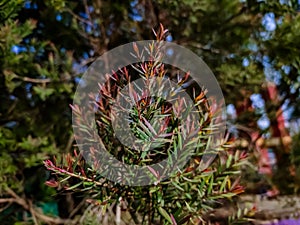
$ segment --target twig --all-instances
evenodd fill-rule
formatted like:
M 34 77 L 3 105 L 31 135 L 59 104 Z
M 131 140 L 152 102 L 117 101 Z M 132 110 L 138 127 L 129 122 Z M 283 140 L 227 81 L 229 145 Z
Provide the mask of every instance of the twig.
M 52 82 L 53 81 L 49 78 L 43 79 L 39 79 L 26 77 L 22 77 L 18 76 L 18 78 L 24 81 L 34 83 L 41 83 L 43 84 Z
M 93 22 L 89 11 L 87 0 L 83 0 L 84 8 L 85 8 L 85 12 L 88 17 L 88 22 L 89 20 L 90 24 L 94 30 Z
M 72 211 L 69 216 L 69 218 L 72 218 L 79 210 L 86 202 L 86 199 L 83 199 Z
M 212 53 L 217 54 L 221 54 L 222 50 L 222 49 L 213 48 L 211 47 L 207 47 L 199 43 L 188 42 L 182 41 L 177 41 L 177 44 L 188 46 L 188 45 L 202 50 L 203 51 L 211 52 Z
M 16 194 L 12 189 L 8 188 L 6 188 L 6 192 L 14 198 L 10 198 L 0 199 L 0 203 L 7 203 L 5 202 L 12 203 L 16 203 L 21 206 L 27 211 L 29 211 L 32 215 L 34 222 L 36 225 L 40 224 L 38 221 L 38 219 L 49 224 L 75 224 L 75 221 L 74 221 L 67 219 L 63 219 L 56 217 L 57 218 L 53 217 L 47 216 L 39 212 L 35 209 L 30 201 L 28 202 Z
M 37 219 L 36 213 L 33 208 L 32 206 L 32 202 L 30 201 L 28 202 L 29 206 L 29 210 L 31 214 L 35 225 L 39 225 L 39 223 Z
M 82 176 L 68 171 L 54 166 L 50 160 L 46 160 L 44 163 L 47 169 L 59 174 L 66 175 L 80 179 L 84 181 L 91 182 L 95 184 L 96 185 L 101 186 L 105 186 L 108 185 L 102 182 L 99 182 L 87 177 L 84 177 Z
M 87 59 L 82 61 L 79 66 L 81 68 L 86 66 L 91 63 L 95 61 L 97 59 L 95 57 L 91 57 Z
M 69 152 L 70 148 L 71 149 L 73 141 L 74 141 L 74 136 L 75 135 L 71 134 L 68 140 L 65 150 L 65 152 Z
M 102 1 L 100 0 L 98 0 L 97 3 L 98 8 L 99 12 L 98 10 L 99 15 L 98 15 L 100 20 L 99 23 L 100 21 L 99 25 L 101 34 L 103 38 L 102 38 L 104 42 L 104 48 L 102 49 L 106 50 L 107 48 L 108 42 L 109 44 L 109 39 L 107 37 L 106 33 L 106 29 L 104 23 L 105 20 L 104 19 L 101 11 L 102 5 Z
M 13 198 L 2 198 L 4 199 L 0 199 L 0 204 L 7 203 L 11 203 L 15 202 L 15 199 Z
M 76 18 L 78 20 L 82 22 L 91 26 L 92 26 L 91 22 L 90 21 L 83 18 L 74 13 L 71 9 L 67 8 L 66 11 Z

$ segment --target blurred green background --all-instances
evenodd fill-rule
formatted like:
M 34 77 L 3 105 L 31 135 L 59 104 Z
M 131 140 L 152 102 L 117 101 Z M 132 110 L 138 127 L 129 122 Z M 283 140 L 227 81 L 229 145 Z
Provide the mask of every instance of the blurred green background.
M 261 168 L 261 156 L 257 150 L 257 146 L 271 149 L 265 158 L 270 161 L 275 156 L 271 175 L 259 174 L 255 170 L 245 172 L 246 190 L 250 193 L 262 193 L 260 187 L 267 186 L 267 190 L 278 189 L 281 194 L 298 194 L 300 185 L 300 119 L 300 2 L 296 0 L 206 0 L 119 0 L 115 1 L 99 0 L 0 0 L 0 7 L 0 218 L 1 224 L 23 224 L 40 223 L 31 219 L 31 205 L 40 208 L 39 214 L 47 216 L 41 223 L 60 224 L 58 217 L 67 219 L 83 197 L 79 194 L 74 194 L 49 187 L 44 184 L 47 180 L 56 179 L 43 167 L 43 161 L 53 156 L 73 151 L 74 138 L 72 133 L 70 104 L 81 76 L 96 58 L 110 49 L 132 41 L 154 39 L 152 28 L 157 29 L 160 22 L 170 31 L 167 40 L 189 48 L 203 59 L 214 73 L 223 91 L 228 111 L 228 128 L 234 138 L 241 146 L 249 151 L 254 168 Z M 77 209 L 74 214 L 81 214 L 84 209 Z M 265 167 L 271 167 L 269 161 Z

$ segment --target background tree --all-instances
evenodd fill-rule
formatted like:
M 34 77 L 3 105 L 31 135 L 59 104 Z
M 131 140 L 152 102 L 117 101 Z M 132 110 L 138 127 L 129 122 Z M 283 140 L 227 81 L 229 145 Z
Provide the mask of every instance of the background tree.
M 258 130 L 262 133 L 270 133 L 269 128 L 261 131 L 256 121 L 267 114 L 271 122 L 275 120 L 276 111 L 283 105 L 287 105 L 293 112 L 294 119 L 299 117 L 299 11 L 299 2 L 290 0 L 285 1 L 225 0 L 220 1 L 202 0 L 191 0 L 171 1 L 165 0 L 143 1 L 116 1 L 94 0 L 70 1 L 58 0 L 40 1 L 1 0 L 0 5 L 0 91 L 1 101 L 0 116 L 0 192 L 4 198 L 13 197 L 6 203 L 15 202 L 1 214 L 1 219 L 9 224 L 13 221 L 22 220 L 23 211 L 30 211 L 29 203 L 20 205 L 11 194 L 16 193 L 20 198 L 32 201 L 34 206 L 41 202 L 49 202 L 58 200 L 52 197 L 54 191 L 43 185 L 49 174 L 43 168 L 42 161 L 52 155 L 70 151 L 73 143 L 71 124 L 71 111 L 69 107 L 79 78 L 89 65 L 102 53 L 121 44 L 136 40 L 153 39 L 151 28 L 157 28 L 160 22 L 171 31 L 167 39 L 189 48 L 201 56 L 213 71 L 222 87 L 227 103 L 237 110 L 241 101 L 248 101 L 252 93 L 262 93 L 262 85 L 266 79 L 276 82 L 281 100 L 275 103 L 268 102 L 260 109 L 241 112 L 233 122 Z M 276 151 L 283 151 L 283 144 Z M 61 217 L 66 209 L 60 209 Z

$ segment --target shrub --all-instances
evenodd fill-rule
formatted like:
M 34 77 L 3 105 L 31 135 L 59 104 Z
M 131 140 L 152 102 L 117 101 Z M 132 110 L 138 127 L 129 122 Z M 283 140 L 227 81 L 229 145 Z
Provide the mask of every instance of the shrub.
M 245 162 L 245 153 L 240 151 L 233 151 L 229 144 L 223 139 L 208 153 L 217 155 L 204 170 L 201 162 L 206 156 L 211 136 L 219 129 L 217 125 L 212 126 L 217 112 L 213 111 L 206 98 L 206 89 L 199 87 L 188 86 L 192 79 L 188 74 L 160 62 L 158 57 L 160 52 L 159 44 L 166 36 L 167 32 L 162 25 L 156 34 L 157 40 L 145 50 L 154 55 L 152 60 L 138 63 L 120 69 L 109 76 L 105 84 L 99 85 L 100 98 L 91 97 L 96 117 L 97 127 L 92 127 L 86 119 L 88 115 L 85 109 L 81 108 L 77 105 L 72 106 L 74 118 L 74 126 L 81 129 L 83 135 L 77 138 L 82 146 L 88 153 L 83 153 L 93 159 L 93 163 L 88 163 L 79 150 L 75 149 L 73 154 L 68 154 L 59 159 L 45 161 L 45 166 L 55 174 L 56 180 L 46 181 L 49 186 L 80 192 L 86 196 L 89 205 L 87 214 L 89 218 L 94 217 L 94 221 L 110 224 L 130 224 L 198 224 L 204 220 L 206 212 L 219 205 L 225 199 L 229 199 L 242 192 L 243 188 L 239 184 L 239 167 Z M 122 184 L 107 179 L 104 170 L 99 171 L 99 164 L 104 163 L 109 167 L 111 163 L 99 160 L 98 150 L 88 144 L 92 140 L 98 144 L 99 137 L 108 152 L 120 161 L 131 165 L 148 166 L 149 170 L 142 178 L 150 181 L 157 180 L 150 185 L 138 186 Z M 137 139 L 132 142 L 138 148 L 132 148 L 125 146 L 116 138 L 113 125 L 122 131 L 122 124 L 113 124 L 114 118 L 129 114 L 130 124 L 130 130 Z M 181 88 L 175 91 L 188 93 L 193 99 L 193 105 L 186 105 L 180 95 L 171 103 L 164 99 L 171 99 L 172 92 L 167 93 L 164 98 L 149 96 L 152 87 L 163 91 L 168 85 L 170 80 Z M 128 108 L 117 104 L 117 110 L 112 110 L 120 95 L 121 89 L 125 90 L 123 99 L 127 105 L 126 96 L 135 102 L 135 106 Z M 129 85 L 125 88 L 129 83 L 141 77 L 146 88 L 140 92 Z M 162 168 L 159 172 L 150 165 L 164 159 L 167 161 L 166 168 Z M 115 168 L 114 180 L 125 181 L 121 169 Z M 132 53 L 137 57 L 143 58 L 142 52 L 134 43 Z M 175 162 L 185 160 L 183 169 L 176 168 Z M 167 169 L 175 171 L 166 179 L 162 178 Z M 186 114 L 196 108 L 196 116 Z M 186 122 L 182 123 L 178 118 L 179 113 Z M 102 210 L 101 216 L 91 212 Z M 151 82 L 154 77 L 159 82 Z M 88 112 L 94 112 L 93 107 Z M 164 92 L 159 93 L 164 97 Z

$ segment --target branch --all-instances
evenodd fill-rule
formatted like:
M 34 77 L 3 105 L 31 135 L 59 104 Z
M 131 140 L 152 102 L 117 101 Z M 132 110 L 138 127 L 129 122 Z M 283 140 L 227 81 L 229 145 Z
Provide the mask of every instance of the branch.
M 66 11 L 72 15 L 73 17 L 82 22 L 88 25 L 93 26 L 93 25 L 90 21 L 83 18 L 74 13 L 71 9 L 67 8 Z
M 223 26 L 227 23 L 228 23 L 237 17 L 241 16 L 243 14 L 247 11 L 248 8 L 245 6 L 243 6 L 239 11 L 239 12 L 233 15 L 232 15 L 223 22 Z
M 15 199 L 13 198 L 2 198 L 4 199 L 0 199 L 0 204 L 7 203 L 11 203 L 15 202 Z
M 63 219 L 56 217 L 57 218 L 53 217 L 47 216 L 40 212 L 35 209 L 30 201 L 28 202 L 16 194 L 13 190 L 8 187 L 7 189 L 6 187 L 6 192 L 14 198 L 8 198 L 0 199 L 0 203 L 15 203 L 21 206 L 27 211 L 31 213 L 35 224 L 39 224 L 37 220 L 38 219 L 39 219 L 48 224 L 76 224 L 76 222 L 72 220 L 67 219 Z
M 43 79 L 39 79 L 26 77 L 22 77 L 18 76 L 18 78 L 26 82 L 37 83 L 41 83 L 43 84 L 52 82 L 53 81 L 49 78 Z
M 26 82 L 39 83 L 45 83 L 43 84 L 51 82 L 51 79 L 48 78 L 44 79 L 39 79 L 27 77 L 20 76 L 13 72 L 14 71 L 9 70 L 5 70 L 3 71 L 5 76 L 12 76 L 12 79 L 16 78 L 17 79 L 22 80 Z
M 60 168 L 55 166 L 50 160 L 45 160 L 44 163 L 45 167 L 49 170 L 54 172 L 58 174 L 65 175 L 77 178 L 83 181 L 91 182 L 96 185 L 99 186 L 107 186 L 107 184 L 106 183 L 97 181 L 93 179 L 76 174 Z
M 201 51 L 210 52 L 214 54 L 221 54 L 221 52 L 225 52 L 221 49 L 220 49 L 209 47 L 209 48 L 199 43 L 193 42 L 183 40 L 181 41 L 176 41 L 174 42 L 180 45 L 189 46 L 199 49 L 203 50 Z

